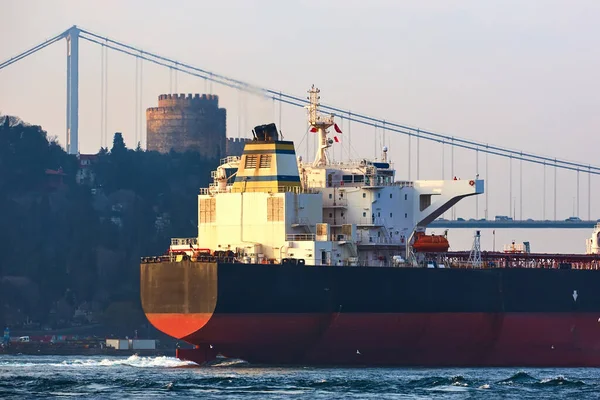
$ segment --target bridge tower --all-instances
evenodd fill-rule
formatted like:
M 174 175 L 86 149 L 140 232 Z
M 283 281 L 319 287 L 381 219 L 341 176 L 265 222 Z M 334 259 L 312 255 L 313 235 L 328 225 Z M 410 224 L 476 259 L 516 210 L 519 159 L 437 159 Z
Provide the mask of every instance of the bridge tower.
M 67 99 L 66 122 L 66 149 L 69 154 L 78 154 L 78 102 L 79 76 L 78 71 L 79 37 L 80 31 L 76 25 L 66 31 L 65 36 L 67 43 Z

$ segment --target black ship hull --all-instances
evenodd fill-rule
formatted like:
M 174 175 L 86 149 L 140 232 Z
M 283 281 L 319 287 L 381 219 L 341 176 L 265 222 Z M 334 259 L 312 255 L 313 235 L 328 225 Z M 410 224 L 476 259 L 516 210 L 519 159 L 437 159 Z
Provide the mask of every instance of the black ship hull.
M 600 272 L 593 270 L 573 270 L 509 268 L 487 269 L 437 269 L 370 267 L 342 267 L 184 262 L 141 263 L 142 305 L 150 322 L 163 332 L 196 345 L 196 349 L 179 352 L 179 357 L 202 363 L 220 354 L 257 363 L 285 364 L 468 366 L 600 366 Z

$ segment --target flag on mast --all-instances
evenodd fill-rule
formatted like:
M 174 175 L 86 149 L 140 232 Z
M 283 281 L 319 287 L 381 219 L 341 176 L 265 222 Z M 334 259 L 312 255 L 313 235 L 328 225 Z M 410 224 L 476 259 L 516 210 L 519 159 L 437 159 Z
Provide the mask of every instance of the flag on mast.
M 335 122 L 334 124 L 334 128 L 336 132 L 341 134 L 342 132 L 338 125 Z

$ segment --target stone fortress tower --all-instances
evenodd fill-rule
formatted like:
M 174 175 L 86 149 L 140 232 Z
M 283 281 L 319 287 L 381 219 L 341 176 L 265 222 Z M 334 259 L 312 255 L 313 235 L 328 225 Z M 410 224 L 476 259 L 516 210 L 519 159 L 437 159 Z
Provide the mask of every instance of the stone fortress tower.
M 226 150 L 226 109 L 218 107 L 218 96 L 214 95 L 184 94 L 163 94 L 158 97 L 158 107 L 148 108 L 146 112 L 147 124 L 147 149 L 163 153 L 167 153 L 172 150 L 179 152 L 184 152 L 188 150 L 197 151 L 203 156 L 209 158 L 221 158 L 225 156 Z
M 252 139 L 236 138 L 226 138 L 226 109 L 218 107 L 218 95 L 202 94 L 161 94 L 158 99 L 158 107 L 148 108 L 146 112 L 147 124 L 147 150 L 168 153 L 172 149 L 180 153 L 188 150 L 197 151 L 206 158 L 219 159 L 231 155 L 241 156 L 245 143 Z

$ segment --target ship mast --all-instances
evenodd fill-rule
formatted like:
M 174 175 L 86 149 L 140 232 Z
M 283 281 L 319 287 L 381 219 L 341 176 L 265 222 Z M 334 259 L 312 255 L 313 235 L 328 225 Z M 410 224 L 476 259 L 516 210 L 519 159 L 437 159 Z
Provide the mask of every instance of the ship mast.
M 319 144 L 313 165 L 315 167 L 322 167 L 327 165 L 329 161 L 328 160 L 327 150 L 333 142 L 332 140 L 327 138 L 328 133 L 327 129 L 334 124 L 333 118 L 333 114 L 327 116 L 321 115 L 318 111 L 320 96 L 319 97 L 320 90 L 312 85 L 311 89 L 308 91 L 310 104 L 307 107 L 309 111 L 309 121 L 311 132 L 317 132 L 319 136 Z

